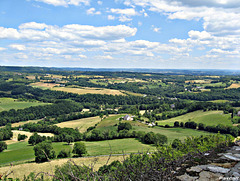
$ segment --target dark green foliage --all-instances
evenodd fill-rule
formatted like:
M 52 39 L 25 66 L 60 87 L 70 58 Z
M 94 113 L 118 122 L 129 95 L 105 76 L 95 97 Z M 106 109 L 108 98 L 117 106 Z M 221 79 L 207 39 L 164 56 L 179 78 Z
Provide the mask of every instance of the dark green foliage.
M 18 141 L 24 140 L 28 137 L 27 136 L 23 134 L 22 136 L 22 134 L 18 134 Z
M 189 121 L 185 123 L 185 127 L 187 128 L 196 129 L 197 125 L 198 124 L 192 121 Z
M 0 152 L 4 151 L 3 150 L 7 149 L 7 144 L 5 142 L 1 141 L 0 142 Z
M 181 140 L 177 139 L 174 139 L 171 145 L 173 147 L 171 148 L 180 149 L 182 145 L 182 144 Z
M 165 135 L 162 135 L 158 133 L 154 135 L 156 136 L 155 137 L 154 144 L 157 146 L 166 144 L 168 139 L 167 138 Z
M 42 162 L 49 161 L 47 160 L 51 159 L 55 158 L 55 151 L 53 150 L 52 143 L 47 141 L 45 141 L 40 143 L 39 143 L 36 145 L 34 147 L 35 160 L 37 163 Z
M 30 137 L 28 141 L 29 144 L 34 145 L 35 145 L 46 140 L 46 137 L 45 136 L 41 136 L 36 133 L 35 133 L 31 136 Z
M 132 129 L 132 127 L 130 123 L 119 123 L 118 127 L 118 131 L 123 130 L 128 130 Z
M 201 130 L 205 130 L 206 125 L 202 123 L 199 123 L 198 125 L 198 129 Z
M 146 134 L 145 135 L 143 138 L 143 142 L 147 144 L 153 144 L 155 140 L 155 134 L 152 132 L 150 132 Z
M 87 153 L 86 147 L 84 143 L 82 142 L 76 142 L 74 145 L 73 151 L 71 151 L 77 155 L 77 156 L 82 157 L 82 155 Z
M 99 168 L 98 171 L 99 174 L 102 175 L 108 174 L 109 172 L 113 172 L 117 171 L 118 168 L 122 166 L 121 162 L 117 160 L 118 161 L 113 161 L 111 164 L 107 165 L 105 165 Z
M 175 121 L 174 123 L 174 127 L 179 127 L 180 125 L 178 121 Z
M 180 127 L 184 127 L 184 123 L 182 122 L 180 122 Z
M 74 163 L 70 161 L 69 161 L 61 166 L 56 166 L 55 169 L 55 173 L 53 179 L 55 181 L 64 180 L 68 181 L 85 180 L 95 180 L 90 178 L 95 176 L 94 175 L 93 170 L 86 166 L 79 166 Z
M 57 158 L 65 158 L 70 157 L 70 150 L 61 150 L 58 155 Z
M 0 128 L 0 141 L 5 140 L 9 140 L 13 135 L 13 134 L 11 130 L 11 126 L 9 125 L 5 126 L 4 128 Z
M 74 137 L 70 135 L 66 135 L 65 137 L 65 141 L 69 144 L 72 142 L 74 142 Z

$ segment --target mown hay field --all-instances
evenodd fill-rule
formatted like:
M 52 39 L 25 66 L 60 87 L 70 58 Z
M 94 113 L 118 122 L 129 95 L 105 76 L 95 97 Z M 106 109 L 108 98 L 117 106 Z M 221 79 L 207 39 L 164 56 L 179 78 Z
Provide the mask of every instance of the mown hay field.
M 240 84 L 238 83 L 234 83 L 230 85 L 227 89 L 239 88 L 240 86 Z
M 193 121 L 197 123 L 202 123 L 208 126 L 215 126 L 219 124 L 228 125 L 228 126 L 232 125 L 230 114 L 223 114 L 223 111 L 205 111 L 207 112 L 199 111 L 196 111 L 189 113 L 179 116 L 169 119 L 156 122 L 159 124 L 157 125 L 163 125 L 163 126 L 167 124 L 171 126 L 173 126 L 175 121 L 182 122 Z
M 82 133 L 86 131 L 89 127 L 93 126 L 101 121 L 100 117 L 98 116 L 94 117 L 85 118 L 71 121 L 69 121 L 56 124 L 59 127 L 63 128 L 65 127 L 70 128 L 74 128 L 74 129 L 76 128 Z
M 54 90 L 67 92 L 79 94 L 99 94 L 116 95 L 126 95 L 124 94 L 118 90 L 111 89 L 97 88 L 91 88 L 87 87 L 81 88 L 76 88 L 60 87 L 55 87 L 51 89 Z
M 41 164 L 35 163 L 27 163 L 13 166 L 13 167 L 8 166 L 4 167 L 0 167 L 0 174 L 7 173 L 11 171 L 13 172 L 10 176 L 9 174 L 9 178 L 18 178 L 23 179 L 24 177 L 24 175 L 28 175 L 32 172 L 36 173 L 43 172 L 47 173 L 54 174 L 54 172 L 55 166 L 59 166 L 69 161 L 69 157 L 65 159 L 52 160 L 51 162 L 39 163 Z M 93 163 L 94 165 L 94 170 L 99 170 L 97 169 L 105 164 L 106 164 L 109 158 L 108 156 L 103 156 L 99 157 L 95 157 L 87 158 L 83 157 L 77 158 L 71 158 L 72 161 L 78 165 L 82 165 L 91 166 Z M 110 163 L 116 160 L 123 161 L 125 157 L 121 156 L 111 156 L 109 162 Z M 125 158 L 127 157 L 126 155 Z

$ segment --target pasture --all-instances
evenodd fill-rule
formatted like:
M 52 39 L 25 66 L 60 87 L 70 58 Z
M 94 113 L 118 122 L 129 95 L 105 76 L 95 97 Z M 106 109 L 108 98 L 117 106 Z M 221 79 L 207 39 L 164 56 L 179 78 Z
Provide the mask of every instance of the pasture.
M 229 126 L 232 125 L 231 118 L 230 119 L 231 115 L 229 114 L 223 114 L 223 111 L 209 111 L 203 112 L 201 109 L 200 111 L 196 111 L 189 113 L 176 117 L 170 119 L 159 121 L 157 121 L 158 125 L 163 125 L 163 126 L 167 124 L 171 126 L 173 126 L 175 121 L 184 122 L 184 123 L 188 121 L 193 121 L 197 123 L 202 123 L 208 126 L 212 126 L 220 124 L 227 125 Z
M 100 117 L 98 116 L 94 117 L 85 118 L 71 121 L 69 121 L 56 124 L 58 126 L 62 128 L 66 127 L 69 128 L 74 128 L 74 129 L 76 128 L 82 133 L 86 131 L 90 126 L 93 126 L 101 121 Z
M 7 150 L 4 150 L 4 151 L 0 153 L 0 161 L 1 159 L 0 166 L 1 166 L 12 163 L 12 164 L 16 164 L 21 163 L 28 161 L 34 161 L 34 155 L 33 146 L 29 145 L 26 141 L 21 141 L 8 145 L 8 146 Z M 53 143 L 53 147 L 57 155 L 62 149 L 70 149 L 70 146 L 72 145 L 68 145 L 65 143 L 59 142 L 61 143 Z
M 20 101 L 16 99 L 10 98 L 0 98 L 0 111 L 7 111 L 11 109 L 22 109 L 27 108 L 33 106 L 46 105 L 46 103 L 36 102 L 30 102 Z
M 133 126 L 133 131 L 142 131 L 147 133 L 148 132 L 160 133 L 161 134 L 167 136 L 168 140 L 168 144 L 173 143 L 171 142 L 175 139 L 178 139 L 183 140 L 189 136 L 197 136 L 213 134 L 204 131 L 200 131 L 191 129 L 179 128 L 167 128 L 157 127 L 157 126 L 152 128 L 145 125 L 146 126 L 141 126 L 137 125 L 139 126 Z
M 97 128 L 111 127 L 119 123 L 119 118 L 124 116 L 126 114 L 122 114 L 120 115 L 116 115 L 110 116 L 102 120 L 97 126 Z
M 90 156 L 105 155 L 114 154 L 131 153 L 144 152 L 149 151 L 147 150 L 154 151 L 155 149 L 155 147 L 151 145 L 143 144 L 136 139 L 132 138 L 127 138 L 123 139 L 108 140 L 100 141 L 94 141 L 88 142 L 90 141 L 84 141 L 85 144 L 87 148 L 88 153 Z

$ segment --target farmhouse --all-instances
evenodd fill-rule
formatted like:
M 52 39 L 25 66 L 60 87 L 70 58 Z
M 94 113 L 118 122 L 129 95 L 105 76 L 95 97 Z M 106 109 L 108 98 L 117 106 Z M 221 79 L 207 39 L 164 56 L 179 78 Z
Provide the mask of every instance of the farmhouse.
M 240 116 L 240 111 L 238 111 L 237 116 Z
M 132 121 L 135 116 L 124 115 L 126 116 L 122 117 L 123 120 Z

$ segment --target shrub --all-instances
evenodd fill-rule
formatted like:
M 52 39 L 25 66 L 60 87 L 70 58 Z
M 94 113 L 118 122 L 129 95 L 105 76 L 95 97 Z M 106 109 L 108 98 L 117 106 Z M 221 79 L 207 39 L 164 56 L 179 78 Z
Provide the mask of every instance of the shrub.
M 132 129 L 132 127 L 130 123 L 120 123 L 118 126 L 118 131 L 124 130 L 128 130 Z
M 24 135 L 18 134 L 18 141 L 24 140 L 28 137 L 27 136 L 23 134 Z
M 65 158 L 70 157 L 70 150 L 61 150 L 58 155 L 57 158 Z
M 78 142 L 74 144 L 74 147 L 72 153 L 74 153 L 78 155 L 80 157 L 82 157 L 82 155 L 87 153 L 86 147 L 84 143 L 82 142 Z
M 50 159 L 51 159 L 55 158 L 55 151 L 53 150 L 52 143 L 47 141 L 43 141 L 45 142 L 38 143 L 38 144 L 34 146 L 35 161 L 38 162 L 36 163 L 48 161 Z
M 7 144 L 5 142 L 1 141 L 0 142 L 0 152 L 4 151 L 3 150 L 7 149 Z

